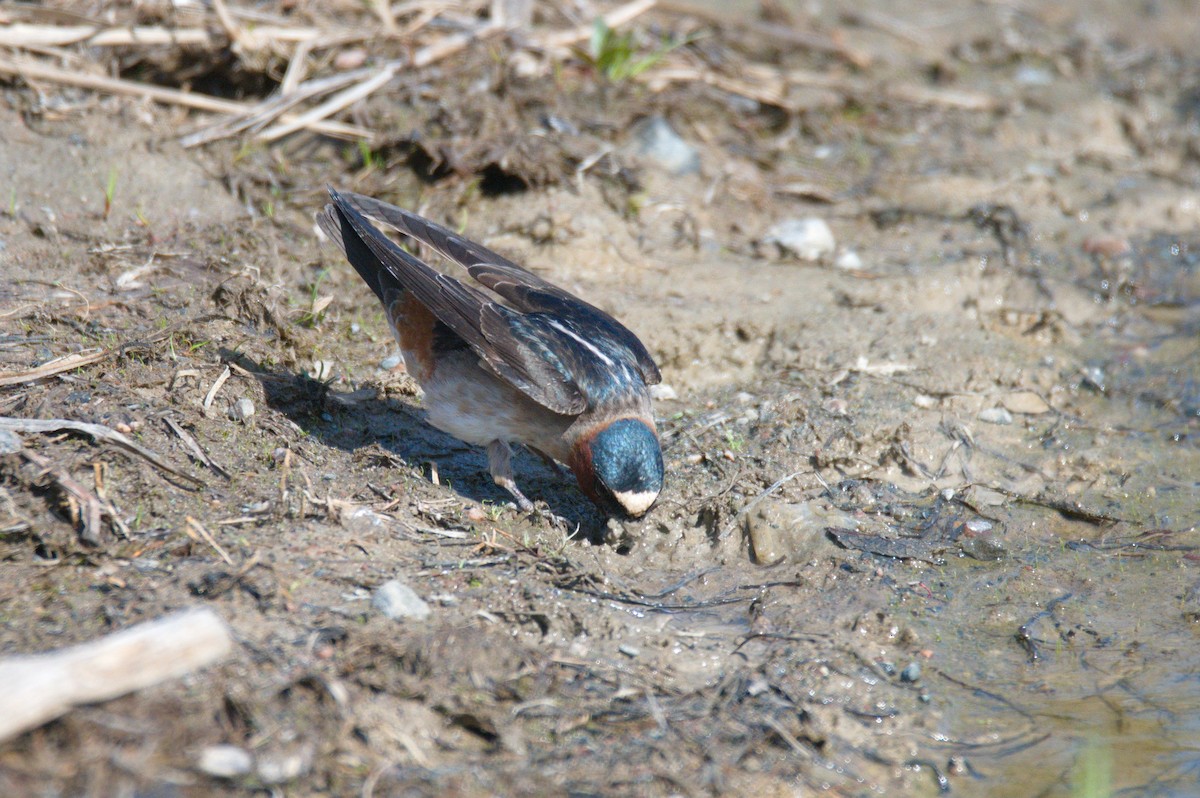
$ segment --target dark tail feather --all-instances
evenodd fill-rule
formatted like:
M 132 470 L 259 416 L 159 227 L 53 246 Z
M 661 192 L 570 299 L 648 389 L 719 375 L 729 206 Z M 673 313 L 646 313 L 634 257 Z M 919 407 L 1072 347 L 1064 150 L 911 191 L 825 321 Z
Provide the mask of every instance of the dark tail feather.
M 394 278 L 375 255 L 371 251 L 340 210 L 335 205 L 329 204 L 315 217 L 319 227 L 342 252 L 364 281 L 382 302 L 385 302 L 384 281 L 395 282 Z

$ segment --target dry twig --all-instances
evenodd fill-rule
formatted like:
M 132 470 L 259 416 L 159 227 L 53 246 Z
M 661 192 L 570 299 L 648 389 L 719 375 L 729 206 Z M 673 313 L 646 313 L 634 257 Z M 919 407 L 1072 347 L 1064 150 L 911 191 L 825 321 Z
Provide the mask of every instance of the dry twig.
M 20 372 L 8 372 L 0 373 L 0 387 L 5 386 L 29 383 L 71 370 L 106 360 L 118 351 L 114 349 L 105 349 L 74 353 L 42 364 L 32 369 Z
M 103 425 L 60 419 L 26 419 L 7 417 L 0 417 L 0 429 L 21 433 L 45 433 L 65 431 L 81 433 L 99 441 L 109 442 L 146 460 L 163 472 L 177 477 L 198 486 L 204 486 L 203 481 L 171 465 L 154 452 L 136 443 L 121 433 Z
M 12 75 L 85 88 L 103 92 L 144 97 L 163 104 L 183 106 L 211 112 L 231 114 L 244 114 L 253 107 L 243 103 L 126 80 L 62 69 L 48 64 L 28 59 L 17 61 L 0 57 L 0 74 Z M 309 129 L 330 136 L 347 139 L 373 139 L 373 133 L 363 127 L 337 122 L 322 121 L 312 124 Z
M 42 475 L 49 476 L 58 487 L 63 490 L 72 501 L 71 505 L 72 515 L 78 517 L 71 520 L 80 523 L 79 537 L 84 542 L 93 545 L 99 545 L 101 538 L 101 522 L 103 516 L 108 516 L 114 527 L 123 534 L 128 535 L 128 529 L 120 519 L 116 508 L 110 503 L 99 498 L 76 480 L 63 467 L 53 464 L 46 458 L 27 449 L 23 449 L 20 455 L 39 470 Z M 37 482 L 42 478 L 38 475 Z
M 206 454 L 192 435 L 170 416 L 165 416 L 164 420 L 168 427 L 181 439 L 188 450 L 196 460 L 228 481 L 232 476 L 222 467 L 214 461 Z
M 226 564 L 231 566 L 234 564 L 232 559 L 226 551 L 219 544 L 207 529 L 198 520 L 188 515 L 185 520 L 186 524 L 186 531 L 189 537 L 196 539 L 201 539 L 214 549 Z

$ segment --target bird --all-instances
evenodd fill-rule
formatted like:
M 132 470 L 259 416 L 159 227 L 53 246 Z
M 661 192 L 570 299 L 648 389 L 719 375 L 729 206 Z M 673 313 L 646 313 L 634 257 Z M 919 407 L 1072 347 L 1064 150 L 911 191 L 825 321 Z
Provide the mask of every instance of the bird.
M 490 475 L 523 512 L 534 512 L 534 505 L 517 487 L 511 462 L 514 444 L 571 469 L 581 491 L 608 516 L 641 517 L 655 504 L 665 482 L 662 450 L 652 411 L 649 387 L 662 381 L 660 370 L 639 337 L 607 313 L 485 247 L 419 215 L 377 199 L 329 187 L 330 203 L 317 213 L 317 223 L 380 300 L 408 370 L 423 390 L 426 422 L 463 441 L 486 448 Z M 463 267 L 476 285 L 435 269 L 381 232 L 372 221 L 389 227 Z

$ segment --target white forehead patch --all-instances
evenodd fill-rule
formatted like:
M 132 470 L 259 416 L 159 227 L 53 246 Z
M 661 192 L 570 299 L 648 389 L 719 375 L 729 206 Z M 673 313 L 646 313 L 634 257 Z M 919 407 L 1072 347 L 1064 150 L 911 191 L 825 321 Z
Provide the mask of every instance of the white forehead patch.
M 631 491 L 627 492 L 614 492 L 613 495 L 616 500 L 630 515 L 635 517 L 643 515 L 655 501 L 659 495 L 657 491 L 648 491 L 640 492 Z

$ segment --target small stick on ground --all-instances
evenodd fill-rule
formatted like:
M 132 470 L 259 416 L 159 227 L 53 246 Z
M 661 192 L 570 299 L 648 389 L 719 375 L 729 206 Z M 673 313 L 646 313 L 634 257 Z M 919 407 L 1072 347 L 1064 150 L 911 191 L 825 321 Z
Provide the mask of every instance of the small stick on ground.
M 228 481 L 232 476 L 206 454 L 192 435 L 174 420 L 169 415 L 163 418 L 167 425 L 183 442 L 188 451 L 196 460 Z
M 102 517 L 107 516 L 117 531 L 122 534 L 128 534 L 128 528 L 120 519 L 115 507 L 87 489 L 70 475 L 65 468 L 54 464 L 46 458 L 27 449 L 23 449 L 20 454 L 28 462 L 40 470 L 39 481 L 42 475 L 50 477 L 56 485 L 74 501 L 73 514 L 77 512 L 80 525 L 79 536 L 82 541 L 91 545 L 99 545 L 101 541 Z
M 244 103 L 226 100 L 193 92 L 185 92 L 138 82 L 67 70 L 32 60 L 13 61 L 0 57 L 0 75 L 13 75 L 34 80 L 43 80 L 107 93 L 145 97 L 161 104 L 176 105 L 212 112 L 230 114 L 244 114 L 253 107 Z M 308 126 L 311 131 L 339 138 L 354 140 L 358 139 L 373 140 L 374 132 L 355 125 L 330 121 L 320 121 Z
M 32 369 L 20 372 L 12 372 L 0 373 L 0 387 L 5 386 L 29 383 L 71 370 L 103 361 L 116 354 L 117 350 L 113 349 L 105 349 L 96 351 L 75 353 L 50 361 Z
M 208 530 L 201 523 L 191 516 L 187 516 L 185 520 L 187 529 L 187 534 L 194 539 L 200 538 L 214 549 L 227 565 L 233 566 L 233 560 L 229 555 L 216 541 Z
M 0 429 L 20 433 L 46 433 L 66 431 L 82 433 L 96 440 L 111 443 L 146 460 L 163 472 L 187 481 L 198 487 L 203 487 L 205 483 L 200 479 L 174 467 L 154 452 L 136 443 L 121 433 L 103 425 L 60 419 L 26 419 L 7 417 L 0 417 Z
M 222 372 L 214 382 L 204 399 L 202 405 L 205 412 L 209 410 L 214 400 L 217 393 L 229 377 L 232 372 L 227 364 Z

